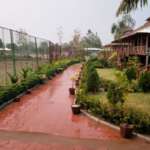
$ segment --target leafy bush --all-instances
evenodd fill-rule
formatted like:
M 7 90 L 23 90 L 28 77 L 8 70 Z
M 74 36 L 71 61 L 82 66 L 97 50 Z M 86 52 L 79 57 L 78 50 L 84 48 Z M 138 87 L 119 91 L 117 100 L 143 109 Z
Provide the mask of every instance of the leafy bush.
M 43 80 L 42 75 L 46 75 L 45 74 L 49 76 L 53 74 L 58 68 L 60 69 L 61 67 L 61 70 L 68 66 L 73 64 L 79 62 L 79 60 L 71 60 L 66 59 L 66 60 L 57 61 L 51 65 L 50 64 L 42 65 L 42 66 L 38 68 L 39 69 L 33 72 L 32 70 L 28 69 L 23 69 L 22 72 L 22 78 L 24 79 L 19 81 L 21 82 L 18 82 L 18 77 L 13 75 L 9 74 L 10 79 L 12 83 L 12 84 L 6 87 L 1 87 L 0 90 L 0 105 L 14 98 L 20 94 L 26 91 L 26 90 L 31 88 L 38 84 L 42 83 Z
M 120 75 L 119 79 L 120 83 L 123 79 L 124 83 L 123 86 L 119 84 L 119 85 L 112 82 L 102 81 L 100 81 L 100 85 L 104 87 L 105 86 L 108 90 L 107 95 L 109 103 L 106 101 L 101 100 L 98 96 L 92 95 L 88 93 L 87 88 L 88 73 L 87 73 L 92 67 L 91 63 L 88 62 L 88 64 L 84 65 L 84 68 L 82 74 L 80 85 L 76 95 L 77 103 L 81 105 L 83 109 L 87 109 L 87 111 L 95 115 L 95 116 L 103 118 L 108 121 L 117 125 L 118 125 L 123 122 L 130 123 L 128 124 L 133 124 L 135 127 L 136 131 L 149 134 L 150 132 L 150 116 L 147 112 L 147 114 L 139 111 L 141 110 L 136 110 L 136 108 L 130 108 L 127 106 L 121 105 L 119 105 L 124 103 L 124 87 L 128 86 L 128 81 L 125 76 L 124 73 Z M 137 81 L 133 80 L 132 80 L 130 84 L 131 88 L 137 90 L 138 90 L 138 86 Z
M 19 79 L 17 75 L 13 75 L 9 73 L 8 74 L 9 78 L 12 84 L 13 84 L 17 83 Z
M 99 90 L 100 84 L 100 80 L 97 72 L 93 65 L 89 65 L 87 69 L 87 91 L 90 92 L 97 92 Z
M 125 73 L 129 81 L 137 79 L 136 78 L 136 67 L 132 67 L 134 66 L 127 68 L 125 71 Z
M 140 110 L 135 109 L 126 107 L 127 108 L 124 108 L 123 114 L 124 118 L 123 116 L 123 121 L 128 123 L 130 124 L 134 124 L 136 131 L 143 133 L 149 134 L 150 132 L 150 127 L 149 129 L 150 125 L 150 115 L 140 111 Z
M 24 81 L 28 76 L 29 72 L 33 71 L 32 70 L 31 68 L 23 68 L 21 72 L 21 74 Z
M 138 57 L 134 56 L 130 57 L 129 58 L 127 64 L 128 67 L 133 67 L 138 68 L 140 66 L 140 62 Z
M 118 104 L 116 103 L 122 103 L 120 104 L 124 103 L 124 98 L 123 89 L 118 85 L 114 83 L 111 83 L 109 86 L 107 94 L 107 97 L 110 103 L 114 105 Z
M 100 59 L 96 58 L 92 58 L 87 62 L 90 64 L 91 64 L 96 68 L 107 68 L 112 67 L 112 64 L 107 60 L 103 58 Z
M 17 84 L 13 84 L 7 87 L 4 87 L 3 90 L 0 91 L 0 104 L 4 104 L 3 103 L 8 101 L 13 98 L 15 98 L 15 97 L 23 92 L 24 92 L 28 89 L 31 88 L 41 82 L 41 80 L 39 76 L 35 74 L 31 74 L 33 75 L 27 78 L 27 79 L 22 81 L 22 82 Z
M 128 90 L 128 92 L 139 92 L 140 91 L 138 81 L 136 80 L 132 80 L 129 85 Z
M 145 92 L 149 92 L 150 90 L 150 72 L 145 72 L 141 74 L 139 81 L 139 87 Z
M 121 87 L 122 88 L 127 91 L 128 90 L 129 82 L 127 78 L 127 77 L 124 72 L 118 71 L 115 73 L 117 80 L 117 82 Z

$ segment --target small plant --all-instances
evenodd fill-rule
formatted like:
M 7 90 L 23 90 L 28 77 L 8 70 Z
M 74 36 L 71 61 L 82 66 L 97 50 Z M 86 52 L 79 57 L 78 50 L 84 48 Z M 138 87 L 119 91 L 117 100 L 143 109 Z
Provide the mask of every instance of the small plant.
M 131 82 L 131 80 L 135 80 L 136 78 L 136 73 L 137 75 L 136 69 L 137 71 L 136 67 L 133 66 L 128 68 L 125 70 L 125 73 L 129 81 Z
M 90 92 L 97 92 L 99 89 L 100 85 L 100 81 L 99 76 L 95 68 L 91 65 L 92 66 L 88 66 L 90 67 L 86 70 L 88 70 L 87 73 L 87 91 Z
M 141 74 L 139 81 L 139 87 L 145 92 L 149 92 L 150 90 L 150 72 L 145 72 Z
M 29 70 L 30 71 L 32 70 L 29 68 L 23 68 L 21 72 L 21 74 L 24 80 L 25 79 L 28 77 Z
M 139 87 L 138 82 L 137 80 L 132 80 L 129 86 L 129 90 L 130 88 L 129 92 L 139 92 L 140 91 Z
M 138 68 L 140 66 L 140 62 L 138 57 L 134 56 L 135 57 L 129 57 L 127 64 L 128 67 L 132 67 L 130 66 Z
M 17 83 L 19 79 L 17 75 L 13 75 L 9 73 L 8 74 L 8 75 L 12 84 L 13 84 Z
M 129 82 L 127 78 L 127 77 L 124 72 L 118 71 L 115 73 L 116 79 L 117 77 L 117 82 L 120 86 L 122 88 L 125 90 L 128 90 Z
M 123 89 L 117 84 L 113 83 L 112 82 L 109 86 L 107 94 L 107 97 L 110 103 L 115 106 L 118 102 L 119 103 L 123 104 L 124 102 L 124 98 Z
M 112 67 L 112 63 L 111 65 L 110 62 L 106 59 L 104 58 L 99 60 L 102 68 L 108 68 Z
M 72 84 L 72 88 L 74 88 L 76 77 L 77 76 L 72 76 L 71 78 Z

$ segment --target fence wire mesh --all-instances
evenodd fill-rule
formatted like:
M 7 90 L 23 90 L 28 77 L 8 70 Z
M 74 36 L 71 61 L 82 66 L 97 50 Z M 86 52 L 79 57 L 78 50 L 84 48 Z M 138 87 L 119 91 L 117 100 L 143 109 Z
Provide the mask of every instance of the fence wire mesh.
M 33 69 L 34 70 L 40 66 L 41 65 L 50 62 L 52 58 L 52 56 L 51 52 L 53 52 L 55 48 L 55 45 L 51 42 L 47 40 L 33 36 L 30 35 L 24 32 L 21 32 L 10 29 L 4 27 L 0 27 L 0 86 L 4 86 L 9 84 L 9 74 L 16 75 L 18 75 L 21 71 L 23 68 L 27 68 L 29 67 Z

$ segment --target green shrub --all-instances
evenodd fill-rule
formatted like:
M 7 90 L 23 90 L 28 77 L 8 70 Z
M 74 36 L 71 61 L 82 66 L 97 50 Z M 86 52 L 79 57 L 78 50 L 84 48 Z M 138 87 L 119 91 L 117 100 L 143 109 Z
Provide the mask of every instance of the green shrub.
M 21 74 L 24 81 L 28 76 L 29 72 L 32 72 L 32 69 L 30 68 L 23 68 L 21 72 Z
M 113 67 L 113 64 L 108 61 L 108 60 L 103 58 L 103 59 L 98 60 L 100 61 L 100 65 L 101 67 L 99 68 L 108 68 Z
M 128 90 L 128 92 L 139 92 L 140 90 L 139 85 L 137 80 L 132 80 L 129 85 Z
M 137 79 L 136 78 L 136 68 L 134 67 L 130 67 L 126 69 L 125 72 L 126 75 L 129 81 Z
M 133 56 L 129 57 L 127 64 L 128 67 L 133 67 L 138 68 L 140 65 L 140 61 L 138 57 L 136 56 Z
M 100 83 L 101 87 L 106 91 L 108 91 L 109 85 L 114 81 L 102 79 L 101 78 Z
M 90 65 L 92 66 L 88 66 L 87 73 L 87 91 L 90 92 L 97 92 L 99 90 L 100 84 L 100 80 L 97 72 L 95 68 L 93 67 L 95 66 Z
M 17 75 L 13 75 L 9 73 L 8 74 L 9 78 L 12 84 L 13 84 L 17 83 L 19 79 Z
M 140 111 L 141 110 L 132 109 L 134 108 L 130 108 L 126 107 L 128 108 L 124 108 L 123 117 L 124 115 L 123 121 L 127 123 L 132 124 L 135 126 L 135 130 L 142 133 L 150 134 L 150 127 L 149 129 L 150 125 L 150 115 Z
M 122 88 L 127 91 L 128 91 L 129 81 L 127 78 L 127 77 L 124 72 L 120 71 L 116 71 L 115 76 L 116 74 L 117 82 L 120 86 Z
M 145 72 L 141 74 L 139 81 L 139 87 L 145 92 L 149 92 L 150 90 L 150 72 Z
M 141 110 L 136 110 L 136 108 L 129 108 L 126 106 L 122 105 L 125 99 L 124 98 L 124 87 L 126 86 L 120 86 L 120 83 L 119 85 L 114 83 L 115 82 L 100 81 L 100 86 L 104 86 L 108 89 L 107 96 L 110 103 L 106 103 L 108 102 L 106 101 L 101 100 L 97 95 L 95 98 L 95 96 L 88 93 L 87 88 L 87 81 L 89 77 L 88 72 L 92 73 L 91 72 L 90 70 L 93 66 L 88 61 L 88 64 L 84 65 L 84 68 L 82 74 L 80 85 L 76 95 L 77 103 L 81 105 L 82 107 L 83 108 L 89 110 L 87 111 L 98 117 L 104 118 L 105 120 L 115 124 L 118 125 L 123 122 L 130 123 L 128 124 L 133 124 L 135 127 L 136 131 L 149 134 L 150 132 L 150 116 L 147 112 L 147 114 L 139 111 Z M 137 90 L 138 88 L 137 81 L 133 80 L 132 80 L 130 84 L 132 89 Z M 127 80 L 123 74 L 120 75 L 120 80 L 118 81 L 125 81 L 124 85 L 128 85 L 126 82 Z
M 123 104 L 124 102 L 124 98 L 123 89 L 117 84 L 113 83 L 112 82 L 109 86 L 107 94 L 107 97 L 110 103 L 114 105 L 117 105 L 115 104 L 119 103 Z
M 79 62 L 79 61 L 75 59 L 76 60 L 69 60 L 68 59 L 64 60 L 58 61 L 51 65 L 47 64 L 40 67 L 35 71 L 33 72 L 32 70 L 28 69 L 23 69 L 22 72 L 22 77 L 23 79 L 18 82 L 18 77 L 14 76 L 10 74 L 9 75 L 10 79 L 12 83 L 12 84 L 6 87 L 0 87 L 0 105 L 14 98 L 20 94 L 26 91 L 26 90 L 31 88 L 38 84 L 42 83 L 43 80 L 42 75 L 46 75 L 49 76 L 53 74 L 58 68 L 60 69 L 61 67 L 61 70 L 68 66 L 73 64 Z

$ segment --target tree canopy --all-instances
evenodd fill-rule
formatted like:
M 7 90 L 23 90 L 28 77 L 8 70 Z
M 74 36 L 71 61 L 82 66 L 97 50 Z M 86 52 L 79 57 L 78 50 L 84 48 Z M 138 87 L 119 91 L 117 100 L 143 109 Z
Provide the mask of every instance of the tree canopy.
M 143 8 L 144 6 L 148 5 L 148 0 L 122 0 L 122 2 L 121 2 L 119 7 L 117 11 L 117 16 L 122 15 L 120 14 L 125 14 L 131 12 L 133 10 L 137 9 L 139 7 Z
M 81 40 L 81 45 L 85 48 L 90 48 L 90 47 L 94 48 L 98 48 L 102 47 L 102 43 L 100 37 L 96 34 L 98 33 L 94 33 L 89 29 L 86 35 L 87 36 L 84 36 Z
M 113 24 L 111 29 L 111 33 L 114 35 L 114 39 L 117 39 L 124 35 L 126 32 L 133 30 L 133 29 L 135 25 L 135 20 L 129 15 L 125 15 L 120 19 L 122 20 L 120 20 L 116 23 Z
M 81 48 L 81 43 L 80 45 L 81 39 L 81 34 L 79 30 L 77 29 L 75 29 L 74 32 L 73 38 L 70 42 L 70 44 L 69 42 L 70 46 L 77 50 L 80 50 Z

